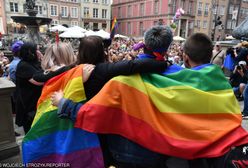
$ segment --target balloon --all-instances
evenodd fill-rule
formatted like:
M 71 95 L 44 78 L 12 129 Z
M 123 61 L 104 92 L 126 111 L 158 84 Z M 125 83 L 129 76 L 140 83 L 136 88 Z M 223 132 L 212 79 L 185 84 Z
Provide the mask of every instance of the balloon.
M 176 29 L 177 27 L 178 26 L 174 23 L 173 22 L 170 26 L 171 28 Z
M 177 22 L 180 18 L 185 12 L 182 8 L 178 8 L 174 16 L 173 15 L 173 20 L 172 18 L 170 26 L 172 29 L 176 29 L 177 27 L 177 23 L 176 25 Z
M 185 13 L 185 11 L 181 8 L 180 7 L 179 11 L 181 14 L 181 15 Z

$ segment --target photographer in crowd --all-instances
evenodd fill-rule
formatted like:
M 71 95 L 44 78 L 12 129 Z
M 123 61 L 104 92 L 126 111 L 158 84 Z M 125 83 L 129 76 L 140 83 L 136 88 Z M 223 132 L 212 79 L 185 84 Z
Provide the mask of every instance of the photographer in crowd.
M 245 88 L 246 84 L 248 80 L 248 77 L 246 63 L 245 61 L 240 61 L 236 67 L 235 65 L 235 68 L 232 75 L 231 74 L 230 80 L 230 84 L 232 85 L 234 92 L 236 96 L 239 101 L 243 100 L 243 92 Z

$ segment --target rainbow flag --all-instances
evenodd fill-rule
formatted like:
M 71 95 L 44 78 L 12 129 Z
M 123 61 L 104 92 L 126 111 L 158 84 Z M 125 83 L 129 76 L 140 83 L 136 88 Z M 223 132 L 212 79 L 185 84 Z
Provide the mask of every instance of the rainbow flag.
M 155 74 L 137 74 L 130 76 L 122 76 L 116 77 L 109 81 L 100 92 L 83 106 L 81 108 L 77 116 L 75 127 L 96 133 L 102 133 L 119 134 L 151 150 L 162 154 L 189 159 L 215 157 L 220 156 L 229 151 L 232 146 L 237 146 L 243 144 L 248 143 L 248 134 L 241 126 L 242 117 L 240 112 L 240 108 L 231 87 L 220 68 L 215 65 L 210 64 L 206 64 L 192 69 L 183 69 L 168 73 L 163 75 Z
M 76 167 L 78 168 L 93 167 L 97 168 L 104 167 L 103 163 L 103 159 L 97 135 L 93 133 L 90 133 L 81 129 L 75 128 L 73 122 L 67 119 L 59 119 L 57 116 L 57 108 L 51 104 L 50 96 L 54 91 L 63 90 L 64 97 L 72 100 L 76 102 L 81 102 L 86 100 L 82 79 L 82 65 L 80 65 L 51 79 L 44 85 L 42 93 L 38 101 L 37 110 L 31 129 L 25 137 L 22 144 L 23 160 L 24 164 L 31 163 L 57 163 L 64 164 L 68 167 Z
M 110 37 L 112 39 L 114 37 L 116 29 L 117 29 L 118 23 L 116 18 L 115 16 L 112 22 L 111 30 Z

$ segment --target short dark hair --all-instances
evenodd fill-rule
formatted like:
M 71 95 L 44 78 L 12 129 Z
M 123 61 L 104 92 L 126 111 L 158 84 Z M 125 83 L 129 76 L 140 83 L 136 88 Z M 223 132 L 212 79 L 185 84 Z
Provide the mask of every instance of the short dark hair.
M 104 51 L 104 46 L 102 38 L 97 36 L 88 36 L 90 37 L 86 37 L 82 38 L 81 42 L 80 43 L 78 57 L 77 62 L 78 60 L 78 64 L 88 63 L 90 64 L 94 64 L 94 65 L 99 63 L 104 62 L 106 61 L 106 57 Z
M 144 35 L 144 39 L 146 47 L 152 49 L 152 50 L 157 49 L 162 49 L 162 48 L 166 50 L 168 49 L 170 45 L 173 40 L 173 35 L 170 27 L 166 26 L 155 26 L 146 31 Z
M 34 62 L 38 61 L 37 52 L 37 44 L 29 42 L 25 42 L 22 46 L 20 50 L 20 58 L 25 61 L 30 62 Z
M 212 57 L 212 54 L 213 46 L 212 42 L 208 36 L 202 33 L 196 33 L 192 35 L 186 40 L 186 41 L 184 45 L 184 53 L 188 55 L 191 60 L 196 63 L 209 63 Z

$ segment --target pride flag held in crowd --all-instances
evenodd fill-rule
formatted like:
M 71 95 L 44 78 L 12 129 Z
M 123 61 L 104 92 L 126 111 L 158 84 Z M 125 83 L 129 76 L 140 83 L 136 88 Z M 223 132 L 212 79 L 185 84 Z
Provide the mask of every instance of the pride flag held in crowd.
M 231 54 L 230 54 L 226 55 L 226 56 L 224 60 L 223 67 L 231 71 L 233 71 L 235 67 L 235 63 L 234 58 L 232 58 Z
M 114 19 L 113 19 L 111 28 L 110 37 L 111 39 L 114 38 L 118 24 L 117 19 L 115 16 Z
M 162 75 L 156 74 L 138 74 L 130 76 L 122 76 L 116 77 L 109 81 L 98 94 L 81 107 L 76 120 L 75 127 L 95 133 L 102 133 L 119 134 L 153 151 L 164 154 L 189 159 L 215 157 L 220 156 L 227 152 L 233 146 L 237 146 L 248 143 L 248 134 L 241 126 L 242 117 L 239 106 L 231 87 L 220 68 L 215 65 L 207 64 L 190 69 L 178 69 Z
M 32 163 L 62 163 L 69 164 L 70 167 L 92 167 L 99 168 L 104 167 L 102 154 L 97 135 L 88 132 L 81 129 L 75 128 L 72 121 L 65 119 L 61 119 L 57 117 L 57 108 L 51 104 L 50 96 L 54 91 L 63 90 L 65 97 L 77 102 L 81 102 L 86 100 L 83 84 L 82 75 L 82 65 L 81 65 L 51 79 L 44 85 L 42 93 L 37 106 L 38 106 L 36 115 L 31 129 L 25 137 L 22 145 L 23 157 L 23 161 L 25 164 Z

